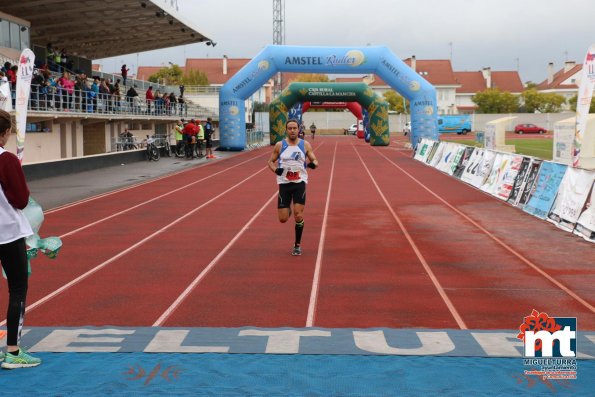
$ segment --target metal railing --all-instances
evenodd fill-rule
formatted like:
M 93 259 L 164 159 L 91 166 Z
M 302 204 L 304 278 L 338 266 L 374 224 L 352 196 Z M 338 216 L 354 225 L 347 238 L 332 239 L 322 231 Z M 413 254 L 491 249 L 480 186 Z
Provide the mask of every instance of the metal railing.
M 246 145 L 247 149 L 253 149 L 261 147 L 266 145 L 264 134 L 263 130 L 250 129 L 246 129 Z
M 193 118 L 204 119 L 215 116 L 210 110 L 197 104 L 179 103 L 168 103 L 164 101 L 147 101 L 139 96 L 129 97 L 124 95 L 116 96 L 105 93 L 97 93 L 87 90 L 74 89 L 70 92 L 64 89 L 50 86 L 31 85 L 31 92 L 28 102 L 28 111 L 57 113 L 64 112 L 71 112 L 89 114 L 111 114 L 140 116 L 141 115 L 174 118 Z M 12 90 L 13 109 L 15 102 L 15 90 Z

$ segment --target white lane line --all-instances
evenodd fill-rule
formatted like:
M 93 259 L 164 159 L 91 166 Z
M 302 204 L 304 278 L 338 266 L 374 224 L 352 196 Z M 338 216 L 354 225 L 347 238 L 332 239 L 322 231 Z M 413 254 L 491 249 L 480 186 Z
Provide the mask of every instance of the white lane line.
M 580 303 L 593 313 L 595 313 L 595 307 L 586 301 L 560 282 L 551 276 L 545 271 L 518 252 L 513 248 L 497 237 L 478 223 L 461 211 L 449 203 L 402 168 L 376 149 L 377 152 L 398 169 L 448 207 L 476 227 L 508 251 L 548 280 Z M 409 156 L 404 156 L 409 158 Z
M 236 167 L 240 166 L 261 156 L 259 156 L 254 158 L 240 163 L 222 170 L 203 178 L 182 186 L 178 188 L 146 201 L 133 206 L 126 209 L 103 218 L 96 221 L 64 234 L 58 237 L 62 238 L 66 237 L 96 225 L 110 219 L 128 212 L 147 204 L 165 197 L 196 184 L 216 176 L 220 174 L 228 171 Z
M 136 243 L 123 251 L 100 264 L 78 277 L 69 282 L 58 289 L 26 307 L 26 311 L 30 311 L 41 305 L 93 274 L 105 267 L 111 263 L 129 253 L 170 228 L 221 197 L 232 190 L 254 177 L 266 169 L 270 169 L 266 166 L 251 175 L 242 181 L 231 187 L 179 218 Z M 0 327 L 6 323 L 6 319 L 0 323 Z
M 228 251 L 250 226 L 260 215 L 264 210 L 278 195 L 276 191 L 265 203 L 261 208 L 243 227 L 204 269 L 188 286 L 169 307 L 163 313 L 155 322 L 152 326 L 161 326 L 169 317 L 183 302 L 195 288 L 215 266 L 219 261 Z
M 398 224 L 412 248 L 418 259 L 422 265 L 448 309 L 460 328 L 461 329 L 467 329 L 467 326 L 443 288 L 416 244 L 399 217 L 393 209 L 385 196 L 359 153 L 355 147 L 353 147 L 363 166 L 371 179 L 379 194 L 395 220 Z
M 330 201 L 334 172 L 337 147 L 337 143 L 335 143 L 333 158 L 331 167 L 331 171 L 327 194 L 320 238 L 317 255 L 315 268 L 307 316 L 306 327 L 313 327 L 315 319 L 316 310 L 318 295 L 320 281 L 320 277 L 323 254 L 326 232 L 326 228 L 328 216 Z
M 67 204 L 45 211 L 44 214 L 49 214 L 60 211 L 82 204 L 102 198 L 108 196 L 139 187 L 164 179 L 194 170 L 198 168 L 202 168 L 210 165 L 219 164 L 216 162 L 211 162 L 198 167 L 192 167 L 172 173 L 158 177 L 129 186 L 103 193 Z M 237 164 L 215 174 L 231 169 L 247 162 L 252 161 L 269 153 L 264 153 Z

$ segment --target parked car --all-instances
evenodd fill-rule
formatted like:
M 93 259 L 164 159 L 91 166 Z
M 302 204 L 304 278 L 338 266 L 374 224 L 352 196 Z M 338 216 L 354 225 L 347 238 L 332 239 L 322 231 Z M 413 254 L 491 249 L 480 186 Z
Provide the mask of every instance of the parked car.
M 525 124 L 519 124 L 515 126 L 515 133 L 519 134 L 530 133 L 537 133 L 542 134 L 546 132 L 547 131 L 545 128 L 538 126 L 534 124 L 527 123 Z
M 357 131 L 357 124 L 353 124 L 347 129 L 346 130 L 346 134 L 351 135 L 355 135 Z

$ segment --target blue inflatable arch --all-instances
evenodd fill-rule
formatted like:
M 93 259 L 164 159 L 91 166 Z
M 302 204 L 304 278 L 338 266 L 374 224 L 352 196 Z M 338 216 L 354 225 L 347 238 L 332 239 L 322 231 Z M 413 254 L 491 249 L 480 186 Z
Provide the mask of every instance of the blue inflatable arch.
M 246 145 L 245 112 L 244 102 L 274 75 L 279 72 L 321 73 L 340 74 L 365 74 L 374 73 L 403 96 L 410 101 L 412 130 L 411 141 L 415 145 L 424 137 L 438 140 L 436 92 L 435 88 L 398 58 L 386 46 L 362 47 L 312 47 L 271 45 L 266 47 L 254 58 L 232 77 L 221 89 L 219 106 L 220 150 L 244 150 Z

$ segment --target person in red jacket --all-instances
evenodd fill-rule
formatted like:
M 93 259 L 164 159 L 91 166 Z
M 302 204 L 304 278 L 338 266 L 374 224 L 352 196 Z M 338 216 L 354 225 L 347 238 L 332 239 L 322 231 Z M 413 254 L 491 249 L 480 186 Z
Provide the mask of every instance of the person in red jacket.
M 191 121 L 185 125 L 183 131 L 184 139 L 186 143 L 186 158 L 193 159 L 194 157 L 194 148 L 196 141 L 196 136 L 198 132 L 198 128 L 196 124 L 194 119 L 191 119 Z
M 6 322 L 7 326 L 7 354 L 0 352 L 1 367 L 10 369 L 36 366 L 42 363 L 40 359 L 32 356 L 19 345 L 22 327 L 24 319 L 28 286 L 28 264 L 25 238 L 33 234 L 32 229 L 22 210 L 27 206 L 29 199 L 29 191 L 20 162 L 16 155 L 5 150 L 4 147 L 11 135 L 12 124 L 10 114 L 0 109 L 0 261 L 7 278 L 9 294 Z
M 152 88 L 152 86 L 149 86 L 148 90 L 146 92 L 146 98 L 147 110 L 147 114 L 151 114 L 151 105 L 154 100 L 154 96 Z

